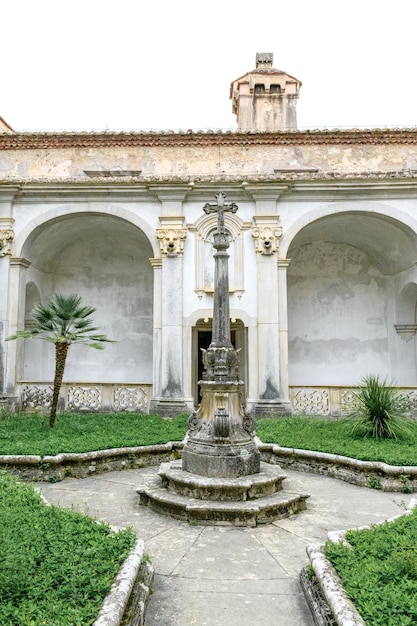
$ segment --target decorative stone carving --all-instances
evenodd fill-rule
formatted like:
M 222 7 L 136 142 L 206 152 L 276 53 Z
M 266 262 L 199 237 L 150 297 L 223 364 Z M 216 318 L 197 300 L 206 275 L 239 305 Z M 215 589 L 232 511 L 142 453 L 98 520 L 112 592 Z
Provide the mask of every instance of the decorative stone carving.
M 97 387 L 71 386 L 68 391 L 68 398 L 67 407 L 70 411 L 74 409 L 91 411 L 100 409 L 102 405 L 101 398 L 101 390 Z
M 260 456 L 253 438 L 253 423 L 245 414 L 241 396 L 243 383 L 239 379 L 239 368 L 238 353 L 231 344 L 228 262 L 229 257 L 228 250 L 230 244 L 225 225 L 225 212 L 235 214 L 239 207 L 234 203 L 225 203 L 225 193 L 219 191 L 216 195 L 216 204 L 205 203 L 203 210 L 206 214 L 215 214 L 217 218 L 217 228 L 213 235 L 213 242 L 215 266 L 212 340 L 208 349 L 202 350 L 204 370 L 200 386 L 202 399 L 199 410 L 189 418 L 189 436 L 183 451 L 182 471 L 209 477 L 233 478 L 260 473 Z
M 49 409 L 51 405 L 53 390 L 51 386 L 41 388 L 37 386 L 30 387 L 27 385 L 21 389 L 21 405 L 24 410 L 31 409 L 29 410 L 40 409 Z
M 238 354 L 240 349 L 235 350 L 233 347 L 226 347 L 210 347 L 206 350 L 202 348 L 202 358 L 205 369 L 203 376 L 203 380 L 214 380 L 235 381 L 239 379 L 239 361 Z
M 416 334 L 417 330 L 417 324 L 395 324 L 394 326 L 397 333 L 405 342 L 409 342 Z
M 256 252 L 265 255 L 271 255 L 277 253 L 279 245 L 279 239 L 282 235 L 282 227 L 274 224 L 265 224 L 262 226 L 255 226 L 252 231 L 252 236 L 255 241 L 255 246 Z
M 14 237 L 14 231 L 9 228 L 0 229 L 0 256 L 12 256 L 12 244 Z
M 312 388 L 303 388 L 305 389 L 300 389 L 294 394 L 293 401 L 293 406 L 294 414 L 302 414 L 306 415 L 310 414 L 317 415 L 329 415 L 329 393 L 328 389 Z
M 161 228 L 157 230 L 157 236 L 160 246 L 161 255 L 172 257 L 177 256 L 183 253 L 184 241 L 186 239 L 187 233 L 186 229 L 178 228 Z
M 343 416 L 347 414 L 353 410 L 355 400 L 354 389 L 348 389 L 340 392 L 340 412 Z
M 119 386 L 115 388 L 114 393 L 113 405 L 115 411 L 131 411 L 146 412 L 147 410 L 149 399 L 145 389 L 141 387 L 125 387 Z

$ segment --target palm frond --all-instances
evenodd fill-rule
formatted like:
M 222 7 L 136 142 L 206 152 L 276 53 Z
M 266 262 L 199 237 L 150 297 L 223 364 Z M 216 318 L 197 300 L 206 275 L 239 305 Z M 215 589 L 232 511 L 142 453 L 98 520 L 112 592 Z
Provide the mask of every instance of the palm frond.
M 98 328 L 94 324 L 91 315 L 96 311 L 95 307 L 83 305 L 80 295 L 75 294 L 66 295 L 55 292 L 45 304 L 36 304 L 32 311 L 32 316 L 35 323 L 35 329 L 19 331 L 9 339 L 37 337 L 55 343 L 81 343 L 85 344 L 112 341 L 102 334 L 97 334 Z

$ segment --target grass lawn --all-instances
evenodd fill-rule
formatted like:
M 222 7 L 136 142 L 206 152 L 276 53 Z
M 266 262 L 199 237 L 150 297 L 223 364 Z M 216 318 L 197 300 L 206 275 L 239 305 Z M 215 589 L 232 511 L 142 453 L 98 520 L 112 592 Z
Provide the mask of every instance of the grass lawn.
M 87 626 L 93 624 L 120 566 L 137 541 L 132 530 L 115 531 L 107 524 L 99 523 L 79 513 L 46 505 L 33 487 L 22 483 L 12 476 L 0 472 L 0 549 L 2 561 L 0 571 L 0 625 L 5 626 Z
M 182 415 L 172 419 L 164 419 L 155 415 L 120 413 L 88 414 L 60 413 L 54 428 L 50 428 L 47 417 L 35 414 L 1 415 L 0 420 L 0 454 L 18 454 L 55 455 L 61 452 L 82 452 L 121 447 L 149 445 L 182 440 L 187 432 L 187 415 Z M 417 421 L 409 421 L 409 433 L 398 439 L 366 439 L 350 433 L 346 420 L 329 420 L 324 418 L 295 416 L 287 418 L 257 419 L 257 434 L 264 443 L 276 443 L 284 447 L 306 449 L 343 455 L 361 460 L 380 461 L 393 465 L 417 465 Z
M 62 413 L 57 416 L 55 428 L 50 428 L 48 418 L 37 414 L 22 414 L 12 415 L 4 414 L 0 418 L 0 455 L 12 454 L 55 455 L 62 452 L 75 453 L 130 446 L 150 445 L 183 440 L 187 430 L 187 415 L 168 420 L 158 416 L 126 413 L 83 414 L 71 413 Z
M 398 439 L 374 439 L 360 437 L 351 433 L 349 424 L 347 420 L 333 420 L 317 417 L 295 417 L 272 419 L 260 419 L 257 423 L 257 434 L 264 443 L 276 443 L 283 447 L 303 449 L 342 455 L 360 460 L 371 461 L 380 461 L 392 465 L 417 465 L 417 420 L 408 421 L 409 433 Z

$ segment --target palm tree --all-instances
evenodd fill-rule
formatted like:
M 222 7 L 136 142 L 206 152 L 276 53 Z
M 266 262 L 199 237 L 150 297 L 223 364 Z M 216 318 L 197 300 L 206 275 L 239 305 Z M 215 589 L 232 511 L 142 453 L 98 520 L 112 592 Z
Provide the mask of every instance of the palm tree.
M 59 394 L 62 383 L 67 356 L 70 345 L 74 343 L 83 344 L 96 349 L 104 349 L 103 343 L 112 341 L 102 334 L 96 334 L 98 328 L 94 327 L 90 316 L 97 310 L 90 306 L 82 305 L 80 296 L 74 294 L 67 296 L 55 292 L 50 298 L 46 304 L 36 304 L 31 313 L 35 323 L 34 328 L 17 331 L 13 336 L 7 338 L 7 340 L 39 338 L 55 344 L 55 370 L 52 401 L 50 413 L 50 427 L 53 427 L 55 423 Z

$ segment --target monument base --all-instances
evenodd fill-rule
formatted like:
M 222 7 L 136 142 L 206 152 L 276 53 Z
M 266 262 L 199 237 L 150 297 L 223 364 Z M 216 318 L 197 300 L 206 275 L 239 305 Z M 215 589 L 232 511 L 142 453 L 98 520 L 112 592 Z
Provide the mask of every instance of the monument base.
M 193 441 L 189 441 L 184 445 L 182 460 L 182 470 L 188 472 L 201 476 L 210 477 L 215 477 L 234 478 L 259 473 L 260 469 L 260 454 L 254 441 L 239 443 L 207 443 L 209 444 Z

